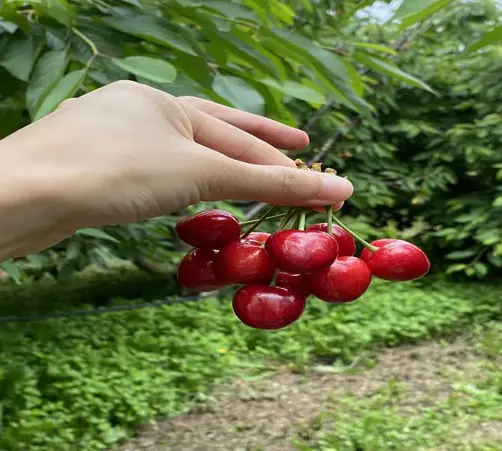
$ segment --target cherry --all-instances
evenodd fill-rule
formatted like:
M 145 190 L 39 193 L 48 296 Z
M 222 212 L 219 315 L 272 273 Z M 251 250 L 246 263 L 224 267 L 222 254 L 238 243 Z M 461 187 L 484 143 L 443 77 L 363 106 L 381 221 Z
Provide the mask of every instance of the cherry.
M 310 291 L 307 286 L 306 280 L 304 275 L 300 274 L 295 274 L 284 272 L 279 272 L 276 278 L 275 283 L 276 287 L 290 288 L 295 292 L 306 297 L 310 295 Z
M 367 263 L 372 257 L 374 253 L 374 252 L 369 249 L 365 247 L 362 251 L 359 257 L 359 258 Z M 380 247 L 386 244 L 394 242 L 400 240 L 394 239 L 390 239 L 386 238 L 384 239 L 379 239 L 370 243 L 371 245 L 376 247 Z
M 229 212 L 222 210 L 207 210 L 189 217 L 181 219 L 176 225 L 175 229 L 180 239 L 192 246 L 199 248 L 220 249 L 229 243 L 239 239 L 241 230 L 239 222 L 237 218 Z
M 428 258 L 424 252 L 419 248 L 411 243 L 401 240 L 394 240 L 393 242 L 387 243 L 380 246 L 378 250 L 374 252 L 367 263 L 373 275 L 381 279 L 392 281 L 409 281 L 418 279 L 426 275 L 430 269 L 430 263 Z
M 270 233 L 264 232 L 251 232 L 245 239 L 245 240 L 256 243 L 261 244 L 265 243 L 270 236 Z
M 177 274 L 178 281 L 183 287 L 202 292 L 209 292 L 219 289 L 225 285 L 218 276 L 214 273 L 214 262 L 218 255 L 218 252 L 210 249 L 194 249 L 183 258 L 178 267 Z
M 286 272 L 297 274 L 302 274 L 313 273 L 328 267 L 336 258 L 338 254 L 338 245 L 334 237 L 324 232 L 313 230 L 306 231 L 302 230 L 284 230 L 273 233 L 266 242 L 265 247 L 279 269 Z
M 347 232 L 338 225 L 334 224 L 332 228 L 332 233 L 336 240 L 338 244 L 339 248 L 338 256 L 353 256 L 356 251 L 356 243 L 353 237 Z M 327 233 L 328 227 L 328 223 L 321 223 L 319 224 L 315 224 L 308 227 L 307 230 L 319 230 Z
M 271 281 L 275 270 L 275 266 L 267 251 L 260 245 L 244 240 L 233 242 L 221 250 L 215 264 L 215 271 L 219 278 L 229 284 L 240 284 L 261 283 L 266 284 Z
M 344 303 L 351 302 L 361 297 L 368 288 L 371 282 L 372 275 L 370 270 L 365 262 L 356 257 L 350 256 L 344 256 L 339 258 L 328 268 L 316 273 L 306 276 L 307 283 L 310 290 L 313 295 L 326 302 L 333 303 Z
M 247 285 L 239 289 L 235 294 L 233 298 L 233 309 L 237 317 L 245 324 L 253 328 L 260 329 L 270 330 L 283 328 L 295 322 L 302 314 L 305 308 L 305 298 L 291 289 L 257 284 L 258 285 Z

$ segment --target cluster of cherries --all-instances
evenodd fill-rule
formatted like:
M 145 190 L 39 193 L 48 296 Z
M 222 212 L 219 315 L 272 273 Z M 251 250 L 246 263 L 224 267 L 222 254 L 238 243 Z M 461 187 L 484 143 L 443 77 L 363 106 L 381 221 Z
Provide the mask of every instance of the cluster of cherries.
M 306 220 L 309 210 L 292 207 L 286 214 L 272 215 L 274 207 L 258 220 L 241 223 L 231 213 L 221 210 L 207 210 L 190 217 L 181 219 L 176 226 L 176 231 L 180 239 L 195 248 L 184 257 L 179 265 L 177 275 L 180 286 L 200 292 L 211 292 L 229 285 L 242 285 L 233 296 L 233 308 L 236 315 L 245 324 L 256 329 L 279 329 L 294 323 L 305 310 L 307 296 L 312 295 L 328 303 L 349 303 L 361 297 L 369 287 L 373 277 L 391 281 L 408 281 L 420 278 L 427 274 L 430 268 L 429 260 L 421 249 L 406 241 L 395 239 L 381 239 L 368 243 L 344 225 L 328 207 L 328 222 L 306 226 Z M 279 229 L 273 234 L 255 231 L 263 221 L 284 217 Z M 356 239 L 364 245 L 363 252 L 356 258 Z M 242 225 L 251 225 L 244 233 L 241 229 Z

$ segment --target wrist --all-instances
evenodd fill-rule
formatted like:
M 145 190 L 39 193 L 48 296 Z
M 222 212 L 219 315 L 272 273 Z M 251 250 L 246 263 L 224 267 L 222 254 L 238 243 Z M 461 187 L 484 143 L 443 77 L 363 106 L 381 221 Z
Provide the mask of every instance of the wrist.
M 56 185 L 51 178 L 51 173 L 44 165 L 40 165 L 38 156 L 44 153 L 38 140 L 38 147 L 34 147 L 35 141 L 28 130 L 23 130 L 0 141 L 0 262 L 13 258 L 20 257 L 43 250 L 71 235 L 75 229 L 70 226 L 70 214 L 66 208 Z

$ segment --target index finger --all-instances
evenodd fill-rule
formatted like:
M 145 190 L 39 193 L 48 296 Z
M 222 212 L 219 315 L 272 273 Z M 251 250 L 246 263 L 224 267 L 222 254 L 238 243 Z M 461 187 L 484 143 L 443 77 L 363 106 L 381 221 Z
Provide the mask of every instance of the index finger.
M 268 118 L 229 107 L 207 100 L 195 97 L 179 97 L 178 99 L 187 104 L 240 129 L 268 143 L 274 147 L 286 150 L 300 150 L 305 148 L 309 143 L 309 138 L 307 133 L 296 128 L 291 127 Z

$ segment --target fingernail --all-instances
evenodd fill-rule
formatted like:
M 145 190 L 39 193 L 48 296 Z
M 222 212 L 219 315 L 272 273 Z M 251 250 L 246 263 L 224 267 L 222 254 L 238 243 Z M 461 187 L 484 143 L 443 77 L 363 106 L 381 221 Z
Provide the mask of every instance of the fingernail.
M 352 195 L 353 191 L 353 186 L 349 180 L 335 175 L 329 174 L 322 174 L 322 185 L 321 190 L 319 194 L 319 199 L 323 201 L 327 201 L 327 205 L 328 204 L 336 202 L 340 202 L 348 199 Z

